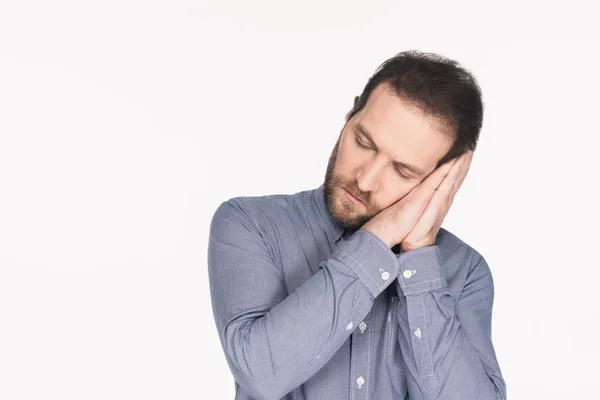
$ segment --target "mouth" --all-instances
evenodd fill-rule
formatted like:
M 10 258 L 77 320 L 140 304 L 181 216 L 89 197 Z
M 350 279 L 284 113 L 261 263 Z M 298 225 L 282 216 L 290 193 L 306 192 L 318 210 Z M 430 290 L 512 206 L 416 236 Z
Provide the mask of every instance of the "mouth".
M 348 190 L 344 189 L 343 189 L 345 193 L 346 198 L 347 198 L 357 206 L 366 208 L 366 205 L 360 200 L 351 194 Z

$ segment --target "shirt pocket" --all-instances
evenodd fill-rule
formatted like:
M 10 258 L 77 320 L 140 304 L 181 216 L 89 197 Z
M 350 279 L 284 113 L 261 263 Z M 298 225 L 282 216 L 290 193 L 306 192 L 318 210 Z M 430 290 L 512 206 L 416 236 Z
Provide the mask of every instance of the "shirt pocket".
M 387 365 L 392 371 L 398 374 L 404 375 L 402 354 L 401 353 L 397 338 L 398 332 L 398 320 L 399 316 L 397 310 L 398 297 L 393 295 L 390 299 L 390 304 L 387 321 L 386 352 Z

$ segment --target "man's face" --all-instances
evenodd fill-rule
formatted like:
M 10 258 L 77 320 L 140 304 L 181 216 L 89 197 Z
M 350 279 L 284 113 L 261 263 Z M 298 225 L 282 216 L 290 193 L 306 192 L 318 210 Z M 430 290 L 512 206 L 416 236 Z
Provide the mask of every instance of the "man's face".
M 334 147 L 327 166 L 324 188 L 326 206 L 333 219 L 344 228 L 354 230 L 358 229 L 379 212 L 402 198 L 431 173 L 440 159 L 448 152 L 452 144 L 447 135 L 443 133 L 444 126 L 438 121 L 423 113 L 398 97 L 387 83 L 382 83 L 373 90 L 364 108 L 348 120 L 349 112 L 346 116 L 346 122 Z M 394 162 L 409 164 L 421 170 L 422 174 L 411 171 Z M 361 201 L 357 204 L 348 197 L 348 192 Z M 360 148 L 361 144 L 369 148 Z

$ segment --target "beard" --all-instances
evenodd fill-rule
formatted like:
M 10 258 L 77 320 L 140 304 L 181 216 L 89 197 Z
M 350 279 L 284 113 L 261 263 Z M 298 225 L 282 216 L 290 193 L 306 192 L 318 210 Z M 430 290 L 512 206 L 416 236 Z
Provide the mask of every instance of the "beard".
M 328 212 L 334 221 L 345 229 L 354 231 L 359 229 L 375 215 L 380 211 L 372 205 L 368 195 L 361 192 L 356 181 L 350 181 L 339 175 L 335 175 L 335 167 L 337 159 L 339 145 L 342 135 L 343 129 L 342 129 L 329 158 L 325 176 L 324 189 L 325 204 Z M 347 199 L 343 193 L 344 189 L 350 192 L 351 194 L 364 203 L 367 209 L 364 211 Z

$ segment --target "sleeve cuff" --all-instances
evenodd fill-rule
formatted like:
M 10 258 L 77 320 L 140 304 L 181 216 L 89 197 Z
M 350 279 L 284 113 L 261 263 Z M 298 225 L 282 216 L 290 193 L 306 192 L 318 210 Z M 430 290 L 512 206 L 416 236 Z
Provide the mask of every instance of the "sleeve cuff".
M 443 273 L 443 262 L 438 245 L 432 245 L 403 253 L 397 256 L 399 268 L 397 283 L 397 291 L 400 296 L 421 293 L 447 287 L 447 282 Z
M 398 275 L 399 267 L 398 258 L 382 240 L 372 233 L 364 229 L 360 229 L 355 232 L 345 241 L 339 245 L 333 253 L 332 256 L 349 267 L 360 279 L 366 286 L 373 296 L 376 297 L 395 280 Z

